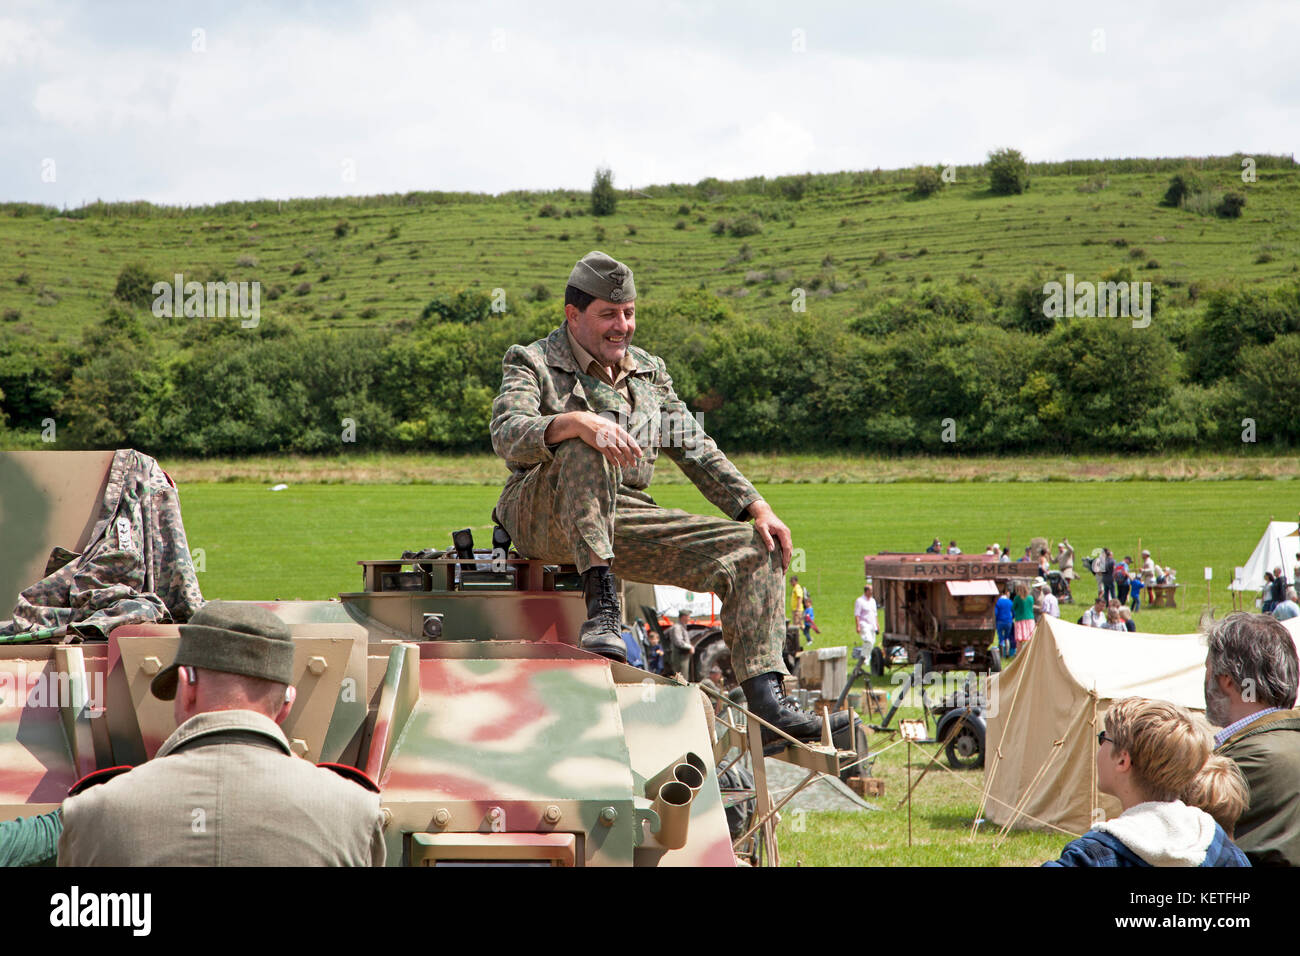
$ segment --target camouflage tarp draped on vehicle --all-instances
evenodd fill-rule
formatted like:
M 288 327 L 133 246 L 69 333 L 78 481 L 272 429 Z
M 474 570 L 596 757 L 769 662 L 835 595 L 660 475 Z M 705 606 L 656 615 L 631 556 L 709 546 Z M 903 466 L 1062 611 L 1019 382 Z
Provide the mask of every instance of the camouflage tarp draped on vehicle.
M 9 621 L 0 621 L 0 637 L 58 638 L 71 631 L 84 636 L 101 637 L 121 624 L 184 622 L 204 603 L 185 536 L 176 486 L 154 459 L 128 448 L 114 454 L 97 519 L 84 550 L 79 554 L 64 547 L 54 547 L 46 564 L 46 576 L 21 592 Z M 35 492 L 35 484 L 14 458 L 0 464 L 0 506 L 4 506 L 5 547 L 20 548 L 26 520 L 38 536 L 39 517 L 30 515 L 23 506 L 24 490 Z

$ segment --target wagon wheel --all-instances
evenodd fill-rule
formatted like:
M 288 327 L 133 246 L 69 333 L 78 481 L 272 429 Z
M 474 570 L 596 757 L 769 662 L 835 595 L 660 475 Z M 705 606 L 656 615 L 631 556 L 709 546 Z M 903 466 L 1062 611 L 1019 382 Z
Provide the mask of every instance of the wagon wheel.
M 695 655 L 696 668 L 695 673 L 696 680 L 707 678 L 712 667 L 716 664 L 722 671 L 722 686 L 719 690 L 725 692 L 737 686 L 738 682 L 733 668 L 731 652 L 720 637 L 720 632 L 715 631 L 719 636 L 717 640 L 711 640 L 712 634 L 706 636 L 701 642 L 702 646 L 697 648 Z
M 979 729 L 964 719 L 946 747 L 946 756 L 950 767 L 959 770 L 972 770 L 984 766 L 984 735 Z

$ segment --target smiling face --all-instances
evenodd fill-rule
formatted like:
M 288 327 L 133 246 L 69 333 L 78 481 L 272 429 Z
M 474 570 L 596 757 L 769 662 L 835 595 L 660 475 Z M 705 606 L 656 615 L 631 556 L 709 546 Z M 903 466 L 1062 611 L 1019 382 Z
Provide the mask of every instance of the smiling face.
M 618 364 L 625 355 L 635 330 L 635 301 L 617 303 L 595 298 L 583 312 L 572 304 L 564 306 L 569 329 L 575 340 L 603 366 L 612 367 Z

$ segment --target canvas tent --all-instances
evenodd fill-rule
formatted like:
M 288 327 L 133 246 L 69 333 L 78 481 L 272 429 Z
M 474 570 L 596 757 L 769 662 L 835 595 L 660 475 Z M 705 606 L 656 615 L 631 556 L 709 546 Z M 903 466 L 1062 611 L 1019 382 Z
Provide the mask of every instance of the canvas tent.
M 1264 587 L 1264 571 L 1270 571 L 1281 565 L 1287 578 L 1291 579 L 1300 554 L 1300 534 L 1296 533 L 1300 523 L 1271 521 L 1243 569 L 1242 574 L 1229 585 L 1230 589 L 1240 591 L 1259 591 Z
M 1087 628 L 1044 615 L 1027 647 L 990 683 L 983 817 L 996 825 L 1030 829 L 1063 830 L 1076 835 L 1086 832 L 1093 821 L 1117 816 L 1121 809 L 1117 800 L 1096 790 L 1096 735 L 1111 701 L 1132 695 L 1166 700 L 1203 712 L 1205 645 L 1201 634 L 1164 635 L 1120 632 Z

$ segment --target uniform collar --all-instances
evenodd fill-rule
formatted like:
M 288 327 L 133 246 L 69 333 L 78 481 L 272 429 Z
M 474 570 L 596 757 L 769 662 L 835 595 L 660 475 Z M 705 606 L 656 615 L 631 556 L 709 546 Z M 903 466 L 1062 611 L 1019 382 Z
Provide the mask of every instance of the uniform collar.
M 568 332 L 567 321 L 548 335 L 545 341 L 544 350 L 548 365 L 569 371 L 586 373 L 586 369 L 593 359 L 572 337 Z M 630 344 L 619 366 L 629 373 L 650 371 L 654 371 L 654 363 L 647 352 Z M 587 360 L 585 365 L 580 366 L 575 348 L 583 353 Z
M 225 710 L 207 712 L 195 715 L 179 726 L 157 751 L 156 757 L 163 757 L 201 737 L 231 731 L 237 731 L 261 735 L 273 743 L 287 755 L 292 754 L 288 741 L 280 727 L 273 720 L 257 712 L 246 710 Z
M 592 374 L 591 369 L 593 363 L 597 364 L 596 377 L 604 379 L 608 374 L 608 370 L 596 363 L 596 359 L 578 342 L 569 329 L 567 323 L 564 327 L 567 340 L 578 367 L 588 374 Z M 620 360 L 617 367 L 618 371 L 617 378 L 611 384 L 616 386 L 637 368 L 629 348 Z

